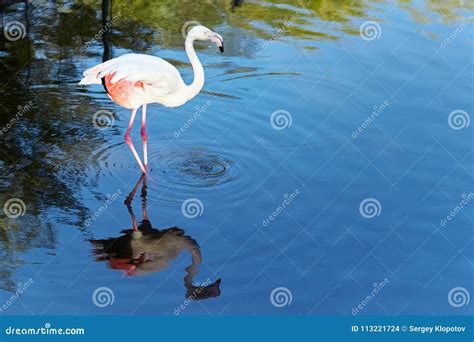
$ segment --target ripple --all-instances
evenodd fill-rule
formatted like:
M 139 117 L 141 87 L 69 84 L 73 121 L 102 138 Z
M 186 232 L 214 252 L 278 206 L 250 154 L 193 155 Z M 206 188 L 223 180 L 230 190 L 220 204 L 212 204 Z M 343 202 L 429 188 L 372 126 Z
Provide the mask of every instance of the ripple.
M 163 182 L 167 182 L 178 185 L 193 187 L 214 187 L 228 182 L 235 179 L 237 169 L 232 160 L 222 154 L 208 149 L 201 148 L 184 149 L 169 148 L 156 151 L 156 157 L 150 154 L 150 159 L 154 161 L 150 164 L 151 168 L 161 170 L 163 175 L 159 175 Z
M 225 194 L 230 195 L 235 194 L 238 181 L 238 168 L 226 151 L 217 150 L 210 147 L 196 147 L 195 144 L 181 142 L 163 146 L 150 146 L 149 151 L 150 168 L 149 183 L 149 204 L 158 201 L 162 203 L 176 203 L 190 197 L 206 198 L 215 195 L 217 190 L 220 195 Z
M 243 181 L 239 175 L 239 168 L 234 162 L 234 158 L 226 151 L 209 147 L 197 147 L 195 142 L 183 142 L 149 141 L 148 150 L 149 167 L 148 182 L 148 204 L 156 203 L 165 204 L 182 202 L 186 198 L 193 197 L 206 198 L 213 195 L 217 191 L 222 195 L 229 197 L 238 196 L 238 180 Z M 94 187 L 98 187 L 103 191 L 110 192 L 118 186 L 127 187 L 127 191 L 132 189 L 135 181 L 139 179 L 140 173 L 136 162 L 125 144 L 114 144 L 104 148 L 97 149 L 91 159 L 91 165 L 89 169 L 89 183 Z M 134 144 L 140 154 L 141 143 Z

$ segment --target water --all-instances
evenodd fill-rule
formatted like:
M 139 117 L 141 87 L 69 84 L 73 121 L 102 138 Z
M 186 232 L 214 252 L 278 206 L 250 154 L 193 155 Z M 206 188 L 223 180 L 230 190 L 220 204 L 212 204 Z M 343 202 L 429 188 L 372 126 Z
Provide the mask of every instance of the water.
M 101 35 L 102 9 L 98 1 L 33 2 L 29 4 L 1 4 L 4 25 L 16 19 L 29 28 L 22 39 L 1 39 L 1 126 L 0 165 L 2 170 L 0 204 L 14 197 L 26 204 L 23 217 L 0 216 L 2 265 L 0 269 L 0 303 L 4 314 L 261 315 L 439 314 L 472 314 L 472 304 L 455 307 L 447 294 L 457 286 L 473 294 L 472 174 L 472 125 L 447 119 L 451 112 L 460 120 L 472 116 L 472 23 L 463 19 L 473 14 L 473 3 L 421 1 L 395 2 L 357 1 L 245 2 L 233 8 L 228 1 L 188 2 L 163 1 L 147 4 L 113 1 L 111 34 Z M 161 56 L 176 65 L 188 83 L 193 77 L 183 49 L 182 24 L 193 19 L 220 33 L 225 39 L 225 55 L 203 42 L 197 50 L 206 71 L 205 91 L 181 108 L 169 109 L 153 105 L 148 110 L 150 173 L 143 191 L 138 167 L 123 140 L 130 112 L 111 103 L 100 86 L 78 87 L 82 71 L 108 57 L 132 51 Z M 108 115 L 105 127 L 94 127 L 92 117 L 100 109 Z M 375 36 L 359 34 L 359 27 L 366 21 L 375 21 Z M 467 204 L 449 220 L 441 223 L 464 199 Z M 138 119 L 132 137 L 141 153 Z M 132 234 L 133 217 L 143 235 Z M 135 198 L 124 201 L 137 184 Z M 360 212 L 359 207 L 366 198 L 370 204 Z M 108 287 L 93 302 L 93 293 Z M 17 287 L 27 288 L 16 298 Z M 193 293 L 199 300 L 185 300 Z

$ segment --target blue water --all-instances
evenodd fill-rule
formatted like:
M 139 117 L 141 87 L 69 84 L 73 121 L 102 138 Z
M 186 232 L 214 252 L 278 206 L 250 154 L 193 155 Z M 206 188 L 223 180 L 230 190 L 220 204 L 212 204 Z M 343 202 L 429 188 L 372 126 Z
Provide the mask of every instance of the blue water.
M 123 139 L 130 112 L 111 103 L 100 86 L 85 88 L 76 85 L 83 70 L 102 61 L 102 41 L 83 47 L 100 29 L 100 7 L 72 3 L 60 12 L 52 32 L 47 32 L 47 11 L 56 11 L 53 4 L 36 9 L 38 23 L 27 36 L 34 56 L 4 89 L 3 111 L 13 117 L 16 108 L 34 95 L 33 109 L 2 137 L 1 162 L 3 173 L 1 203 L 13 197 L 22 199 L 26 206 L 25 215 L 15 219 L 0 217 L 2 254 L 0 303 L 6 302 L 30 277 L 34 282 L 4 310 L 4 314 L 172 315 L 176 314 L 197 315 L 351 315 L 360 304 L 357 314 L 473 314 L 472 303 L 451 306 L 448 293 L 457 286 L 472 295 L 474 278 L 472 181 L 473 173 L 473 126 L 451 128 L 448 117 L 455 109 L 466 120 L 474 113 L 472 98 L 473 81 L 472 24 L 468 24 L 447 46 L 441 44 L 473 13 L 472 6 L 415 1 L 400 4 L 373 2 L 337 5 L 289 2 L 283 5 L 246 1 L 231 11 L 227 3 L 212 6 L 212 21 L 187 2 L 168 30 L 165 23 L 151 24 L 161 13 L 127 10 L 111 36 L 112 56 L 132 51 L 158 55 L 174 61 L 187 83 L 193 78 L 182 45 L 180 26 L 186 19 L 199 21 L 224 36 L 226 52 L 222 55 L 204 43 L 198 52 L 207 74 L 203 93 L 175 110 L 153 105 L 148 108 L 150 174 L 147 179 L 146 210 L 153 229 L 179 228 L 181 239 L 147 245 L 148 264 L 127 265 L 129 272 L 113 265 L 118 256 L 100 254 L 90 241 L 117 238 L 133 226 L 130 213 L 123 201 L 140 178 L 140 172 Z M 199 248 L 202 260 L 192 281 L 195 286 L 221 280 L 219 292 L 215 287 L 208 298 L 187 302 L 185 282 L 192 260 L 187 248 Z M 12 75 L 25 64 L 15 61 L 15 54 L 24 54 L 19 41 L 6 43 L 1 59 Z M 92 125 L 92 115 L 100 109 L 114 113 L 114 126 L 98 129 Z M 113 303 L 101 308 L 93 303 L 93 292 L 103 286 L 113 293 Z M 362 40 L 358 28 L 366 21 L 377 22 L 379 38 Z M 199 216 L 189 219 L 181 212 L 184 200 L 199 199 Z M 376 199 L 375 217 L 365 218 L 358 207 L 366 199 Z M 140 185 L 131 206 L 139 224 L 143 217 Z M 280 110 L 288 121 L 283 130 L 272 127 L 271 114 Z M 272 304 L 271 291 L 283 286 L 283 306 Z M 6 19 L 21 16 L 23 7 L 5 8 Z M 445 224 L 440 223 L 465 198 L 468 203 Z M 200 114 L 177 139 L 176 133 L 198 110 Z M 141 153 L 138 118 L 132 138 Z M 278 34 L 287 19 L 293 17 L 290 30 Z M 79 30 L 80 19 L 91 25 Z M 110 196 L 107 208 L 96 215 Z

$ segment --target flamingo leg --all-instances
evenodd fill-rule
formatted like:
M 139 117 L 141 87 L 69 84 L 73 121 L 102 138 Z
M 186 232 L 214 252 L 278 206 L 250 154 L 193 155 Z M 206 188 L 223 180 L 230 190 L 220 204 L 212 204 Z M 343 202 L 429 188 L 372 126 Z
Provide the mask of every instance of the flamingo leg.
M 146 174 L 146 170 L 143 165 L 133 144 L 130 134 L 133 124 L 137 109 L 133 109 L 132 112 L 128 127 L 124 137 L 125 142 L 126 142 L 135 158 L 143 174 Z
M 141 130 L 141 134 L 143 147 L 144 163 L 144 167 L 146 171 L 147 169 L 148 162 L 147 155 L 147 141 L 146 122 L 146 104 L 144 104 L 142 108 L 142 117 Z
M 133 229 L 134 231 L 138 231 L 138 224 L 132 208 L 132 204 L 134 196 L 141 182 L 145 180 L 146 175 L 142 175 L 141 177 L 133 189 L 127 197 L 124 202 L 127 207 L 128 210 L 132 220 Z
M 143 175 L 144 177 L 142 188 L 141 197 L 142 195 L 142 212 L 144 220 L 148 220 L 147 205 L 147 180 L 146 175 Z

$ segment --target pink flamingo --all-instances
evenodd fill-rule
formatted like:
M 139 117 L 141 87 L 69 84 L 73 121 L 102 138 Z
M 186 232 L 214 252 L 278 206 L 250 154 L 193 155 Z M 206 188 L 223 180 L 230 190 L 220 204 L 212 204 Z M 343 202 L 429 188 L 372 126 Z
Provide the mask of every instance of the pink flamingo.
M 83 73 L 83 78 L 79 84 L 103 84 L 108 96 L 116 103 L 121 106 L 132 110 L 130 120 L 124 138 L 135 158 L 143 174 L 147 173 L 148 160 L 147 155 L 146 106 L 150 103 L 158 103 L 167 107 L 175 107 L 183 105 L 198 94 L 204 85 L 204 70 L 194 49 L 193 42 L 197 40 L 214 42 L 220 50 L 224 52 L 223 38 L 218 34 L 203 26 L 195 26 L 188 33 L 185 42 L 185 49 L 194 71 L 194 80 L 190 85 L 186 85 L 175 67 L 166 61 L 158 57 L 141 54 L 126 54 L 90 68 Z M 143 148 L 144 161 L 143 164 L 131 140 L 130 134 L 137 110 L 142 105 L 141 133 Z

